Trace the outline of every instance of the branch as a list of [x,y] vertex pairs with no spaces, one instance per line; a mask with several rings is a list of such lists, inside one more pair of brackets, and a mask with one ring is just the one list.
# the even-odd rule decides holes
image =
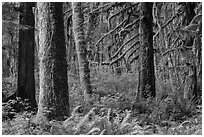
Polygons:
[[172,52],[179,49],[183,49],[183,47],[176,47],[178,48],[173,48],[166,51],[162,53],[162,56],[164,56],[170,52]]
[[131,56],[139,49],[136,49],[128,56],[127,61],[129,61]]
[[[113,64],[124,57],[128,51],[134,47],[136,45],[140,43],[138,40],[137,42],[136,42],[129,47],[125,52],[116,59],[110,62],[102,62],[101,65],[112,65]],[[136,48],[139,49],[139,47]]]
[[125,11],[133,7],[134,6],[140,4],[138,3],[134,4],[129,6],[131,7],[127,7],[122,9],[118,12],[109,17],[108,19],[109,25],[111,21],[111,19],[120,14],[120,13]]
[[2,24],[5,25],[11,25],[8,27],[17,27],[17,29],[24,29],[22,30],[35,29],[36,31],[35,27],[29,25],[21,24],[20,24],[16,21],[2,20]]
[[110,31],[104,34],[103,35],[96,43],[94,46],[95,48],[105,37],[114,32],[120,27],[122,26],[125,21],[127,21],[127,19],[126,19],[124,20],[120,23],[120,24]]
[[170,22],[174,20],[175,18],[184,13],[184,11],[180,12],[182,13],[177,13],[172,16],[166,23],[161,26],[162,29],[167,26]]
[[175,50],[180,48],[174,48],[175,43],[179,40],[179,36],[177,36],[174,40],[171,45],[172,45],[170,49],[162,53],[162,57],[163,56],[169,53],[170,52],[174,51]]
[[172,21],[177,17],[180,15],[181,15],[185,12],[183,10],[182,12],[178,13],[180,12],[175,13],[166,23],[161,26],[161,28],[159,28],[159,29],[153,37],[153,41],[154,40],[161,30],[164,28]]
[[139,33],[138,33],[132,37],[121,46],[115,54],[111,57],[110,58],[109,60],[111,60],[117,56],[124,47],[124,46],[134,39],[139,36]]
[[[92,13],[99,13],[99,12],[105,12],[108,11],[110,8],[114,7],[114,6],[121,5],[121,4],[125,4],[125,2],[110,2],[110,3],[108,3],[108,4],[101,6],[96,9],[92,11]],[[103,9],[102,11],[98,11],[98,10]],[[106,9],[106,8],[108,8]],[[108,6],[108,7],[107,7]]]
[[64,16],[68,13],[72,11],[72,9],[68,9],[67,11],[63,12],[63,16]]
[[[112,61],[110,65],[111,65],[124,57],[128,51],[134,47],[136,45],[140,43],[138,40],[137,42],[136,42],[129,47],[123,54],[116,59]],[[135,48],[138,49],[139,49],[139,47]]]
[[101,6],[96,9],[95,9],[90,13],[95,13],[99,10],[104,8],[108,8],[106,7],[109,6],[108,9],[117,3],[115,2],[113,3],[109,3]]
[[101,90],[102,91],[94,90],[93,89],[93,94],[97,94],[101,97],[113,95],[116,93],[113,92],[105,92]]
[[139,55],[135,56],[130,62],[131,65],[133,62],[134,61],[138,59],[139,59]]
[[140,18],[138,18],[138,19],[131,23],[130,23],[120,30],[119,33],[125,32],[126,31],[127,32],[131,30],[132,28],[130,30],[129,26],[130,27],[139,22],[140,20]]
[[89,41],[91,33],[93,29],[93,18],[94,18],[93,14],[89,14],[88,20],[88,24],[86,33],[85,38],[86,43]]
[[118,33],[120,35],[124,33],[125,31],[126,34],[132,30],[130,29],[126,29],[122,28]]
[[140,18],[138,18],[138,19],[131,23],[125,26],[124,29],[126,29],[135,24],[139,22],[140,20]]
[[172,45],[171,48],[172,49],[177,41],[179,40],[179,36],[177,36],[171,45]]

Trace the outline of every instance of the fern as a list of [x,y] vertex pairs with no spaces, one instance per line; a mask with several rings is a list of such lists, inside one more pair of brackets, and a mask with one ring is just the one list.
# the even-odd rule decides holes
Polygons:
[[100,126],[100,129],[103,130],[105,129],[106,130],[106,134],[109,135],[113,134],[112,133],[111,125],[112,125],[106,116],[102,117],[101,117],[98,122],[98,126]]
[[87,133],[85,134],[88,135],[97,134],[93,132],[100,132],[100,128],[93,128]]
[[127,115],[126,116],[121,123],[121,126],[127,123],[127,122],[131,115],[130,111],[127,111]]
[[80,121],[76,127],[76,130],[74,134],[79,134],[83,127],[84,128],[86,127],[83,125],[88,124],[85,122],[89,122],[89,119],[94,117],[95,116],[95,112],[93,111],[97,108],[92,108],[82,119],[81,121],[80,119]]
[[100,134],[101,135],[105,135],[107,131],[105,128]]

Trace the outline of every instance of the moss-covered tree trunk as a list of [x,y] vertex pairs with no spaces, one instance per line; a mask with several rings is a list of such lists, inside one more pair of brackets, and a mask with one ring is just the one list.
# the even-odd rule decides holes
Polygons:
[[[196,103],[198,100],[198,95],[197,78],[197,68],[199,65],[197,63],[196,55],[192,55],[190,56],[194,56],[194,62],[190,63],[192,65],[189,68],[189,76],[188,74],[186,81],[185,79],[184,93],[184,97],[185,99],[189,100],[193,99]],[[186,2],[185,5],[185,15],[186,15],[183,22],[185,23],[183,25],[185,26],[189,25],[192,20],[195,16],[196,15],[195,11],[196,3],[194,2]],[[190,38],[192,39],[186,39],[185,44],[185,46],[193,46],[194,38]],[[187,60],[186,62],[188,62]]]
[[64,31],[63,14],[62,3],[57,3],[39,2],[37,3],[38,19],[38,23],[39,49],[38,57],[39,59],[39,71],[40,89],[39,98],[38,111],[37,116],[43,116],[49,119],[64,116],[69,116],[69,96],[68,89],[67,68],[66,51]]
[[18,59],[18,84],[17,97],[20,97],[24,99],[29,99],[32,106],[32,107],[36,107],[37,105],[35,98],[35,89],[34,70],[34,25],[35,21],[34,20],[34,16],[32,10],[32,6],[33,8],[35,4],[30,2],[24,2],[20,3],[20,11],[21,9],[19,23],[23,26],[21,30],[20,28],[19,35],[19,40]]
[[84,94],[84,99],[86,103],[90,104],[92,91],[90,83],[90,74],[89,63],[87,59],[87,53],[85,35],[84,20],[84,16],[82,3],[78,2],[73,2],[72,4],[73,16],[72,14],[73,24],[73,29],[75,41],[76,49],[78,58],[79,66],[79,71],[81,87]]
[[140,30],[140,41],[141,45],[140,50],[140,58],[139,77],[139,87],[138,85],[139,96],[142,98],[155,97],[156,94],[155,89],[155,80],[154,65],[153,46],[153,20],[152,13],[153,3],[141,3],[140,6],[141,11]]

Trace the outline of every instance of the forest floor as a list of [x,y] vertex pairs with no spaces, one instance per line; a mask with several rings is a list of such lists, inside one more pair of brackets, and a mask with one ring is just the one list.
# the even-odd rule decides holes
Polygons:
[[[2,125],[2,134],[5,135],[78,135],[82,134],[89,135],[123,135],[121,134],[130,135],[152,135],[156,134],[163,135],[202,135],[202,117],[201,113],[197,112],[197,114],[182,120],[172,121],[174,120],[164,121],[159,122],[161,123],[156,123],[145,114],[140,114],[136,116],[132,116],[131,113],[127,111],[123,113],[114,113],[116,114],[114,118],[110,115],[104,115],[98,114],[97,116],[94,112],[92,108],[86,115],[78,114],[72,114],[71,118],[69,118],[65,121],[61,121],[53,120],[49,122],[47,121],[40,125],[36,125],[32,123],[32,118],[34,115],[34,113],[27,111],[15,114],[15,118],[3,120]],[[101,112],[105,110],[104,108]]]
[[196,105],[191,101],[186,101],[176,95],[170,94],[165,95],[171,91],[168,83],[160,83],[161,87],[157,89],[157,97],[154,99],[146,100],[132,105],[132,100],[134,100],[136,86],[136,80],[133,74],[121,76],[121,78],[104,75],[92,78],[92,86],[94,90],[105,94],[95,95],[95,103],[93,107],[88,109],[83,104],[83,98],[79,86],[79,81],[74,78],[70,77],[69,81],[71,116],[62,120],[54,120],[48,121],[46,120],[37,125],[33,123],[33,118],[35,117],[36,111],[31,111],[28,102],[20,99],[10,101],[2,104],[2,134],[5,135],[82,135],[80,134],[87,135],[202,135],[202,105]]

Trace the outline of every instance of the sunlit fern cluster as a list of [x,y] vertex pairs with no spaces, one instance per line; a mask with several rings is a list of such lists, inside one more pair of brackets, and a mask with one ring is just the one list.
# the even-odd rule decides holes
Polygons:
[[98,109],[95,107],[90,110],[85,116],[81,116],[81,114],[77,113],[77,108],[78,110],[80,106],[79,106],[74,109],[74,110],[71,116],[66,120],[61,123],[60,123],[56,121],[51,121],[52,126],[51,130],[52,134],[59,134],[90,135],[118,135],[127,134],[131,135],[140,134],[151,133],[149,132],[153,130],[148,127],[150,126],[144,127],[140,126],[139,120],[137,118],[133,119],[133,118],[130,111],[126,111],[122,114],[118,114],[116,111],[113,117],[113,111],[110,107],[109,109],[104,108]]
[[[172,121],[164,120],[157,124],[154,120],[156,120],[152,116],[153,114],[148,115],[146,114],[140,114],[135,116],[132,111],[119,111],[115,109],[109,108],[104,108],[100,107],[100,108],[95,107],[89,110],[85,115],[81,112],[82,106],[78,106],[74,108],[70,117],[63,121],[55,121],[57,120],[47,121],[45,120],[42,125],[35,125],[31,122],[34,115],[28,112],[26,112],[16,115],[16,119],[4,121],[2,127],[2,134],[15,134],[22,135],[29,134],[36,135],[34,134],[47,135],[136,135],[159,134],[174,135],[179,134],[177,135],[196,134],[202,134],[202,115],[201,108],[197,109],[197,114],[182,121]],[[156,113],[155,111],[151,113]]]
[[200,115],[196,116],[196,118],[191,118],[187,119],[181,123],[173,121],[161,121],[161,124],[157,124],[152,122],[151,116],[149,116],[145,114],[141,114],[135,117],[132,113],[131,111],[127,111],[120,113],[113,109],[109,108],[100,108],[100,109],[95,107],[90,110],[85,116],[83,116],[77,112],[80,107],[81,106],[77,106],[74,110],[70,118],[69,118],[61,123],[52,121],[50,122],[52,126],[51,131],[52,134],[61,134],[84,135],[125,135],[123,134],[129,135],[162,134],[169,134],[167,135],[177,134],[181,135],[188,134],[201,134],[202,132],[202,116]]

